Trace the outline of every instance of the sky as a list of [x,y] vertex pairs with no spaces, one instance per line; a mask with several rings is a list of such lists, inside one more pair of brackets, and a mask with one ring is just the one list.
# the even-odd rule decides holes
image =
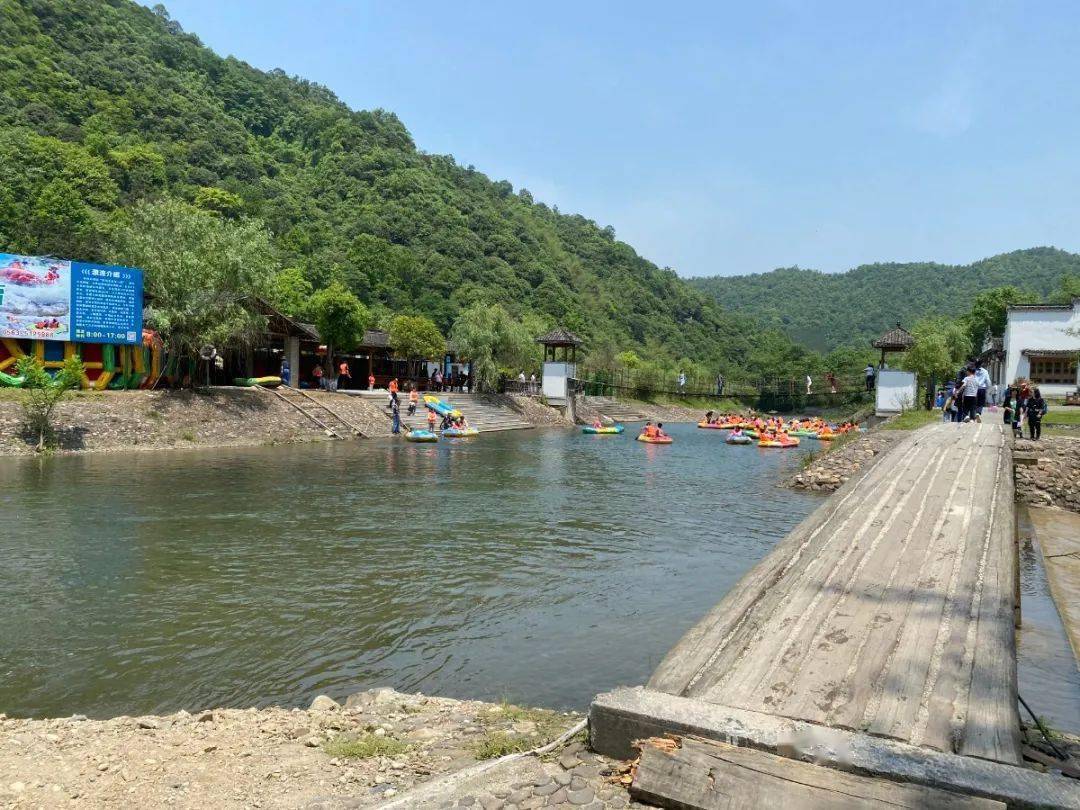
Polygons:
[[596,2],[347,2],[340,0],[173,0],[165,3],[173,18],[220,54],[322,83],[352,108],[395,111],[425,152],[447,154],[546,202],[609,226],[644,256],[685,276],[753,273],[793,265],[835,272],[874,261],[968,262],[1015,249],[1045,245],[1080,250],[1080,4],[1069,2],[796,2]]

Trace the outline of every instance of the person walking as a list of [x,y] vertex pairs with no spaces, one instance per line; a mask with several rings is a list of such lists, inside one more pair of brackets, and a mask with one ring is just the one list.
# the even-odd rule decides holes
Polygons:
[[828,382],[830,389],[830,393],[834,394],[838,393],[838,383],[837,379],[835,375],[832,371],[826,372],[826,381]]
[[439,369],[437,369],[434,376],[434,382],[435,390],[440,392],[442,391],[443,377],[442,371]]
[[279,375],[284,385],[289,386],[291,381],[291,370],[289,362],[287,358],[283,358],[281,364]]
[[1028,425],[1030,440],[1039,440],[1041,437],[1041,422],[1043,417],[1048,411],[1048,405],[1042,396],[1039,388],[1035,388],[1025,404],[1025,413]]
[[419,400],[419,395],[416,387],[414,385],[409,392],[409,398],[408,415],[411,416],[415,415]]
[[341,389],[351,382],[351,376],[348,361],[343,357],[339,365],[339,373],[337,385],[337,389]]
[[864,371],[865,377],[865,390],[868,392],[874,389],[875,374],[876,374],[873,364],[868,364]]
[[392,433],[396,435],[400,433],[400,407],[396,396],[393,396],[390,403],[392,422]]
[[685,372],[680,371],[677,378],[677,385],[679,394],[685,392],[686,379],[687,380]]
[[325,389],[324,370],[322,365],[317,362],[313,369],[313,376],[316,386],[321,389]]
[[965,423],[974,420],[981,423],[981,417],[977,411],[978,393],[979,387],[974,368],[969,367],[958,392],[962,397],[962,421]]
[[980,361],[976,361],[975,368],[975,375],[978,383],[977,402],[977,413],[981,416],[986,404],[988,392],[991,382],[989,374]]
[[391,379],[388,385],[389,394],[392,402],[397,403],[398,399],[399,384],[397,378],[395,377]]
[[368,390],[370,391],[374,390],[376,379],[373,373],[369,373],[367,380],[368,386]]
[[529,381],[529,393],[535,395],[537,392],[537,379],[535,373],[531,373]]
[[806,395],[812,395],[812,380],[811,375],[807,374],[805,379],[806,385]]
[[518,383],[519,391],[525,392],[526,376],[523,370],[519,372],[518,378]]
[[722,373],[718,373],[716,379],[716,394],[718,397],[723,396],[723,391],[725,383],[725,379]]

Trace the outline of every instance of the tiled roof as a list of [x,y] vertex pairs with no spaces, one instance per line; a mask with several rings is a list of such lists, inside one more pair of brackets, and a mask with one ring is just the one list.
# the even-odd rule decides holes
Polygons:
[[366,330],[361,346],[373,348],[389,348],[389,334],[383,330],[374,329],[370,330]]
[[1061,357],[1065,358],[1074,357],[1080,357],[1080,349],[1022,349],[1021,354],[1026,357]]
[[563,328],[556,328],[550,332],[537,338],[537,342],[546,345],[582,345],[582,340],[572,332]]
[[903,350],[911,347],[915,341],[911,334],[897,323],[896,327],[890,330],[876,340],[872,342],[872,347],[880,349],[898,349]]

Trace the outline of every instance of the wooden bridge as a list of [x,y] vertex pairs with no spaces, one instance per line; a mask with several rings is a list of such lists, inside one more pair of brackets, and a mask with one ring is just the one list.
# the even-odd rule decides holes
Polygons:
[[[674,733],[736,745],[740,756],[714,755],[696,799],[684,793],[694,780],[685,755],[649,748],[638,776],[655,782],[643,792],[655,801],[667,794],[672,806],[719,807],[755,805],[718,803],[718,797],[758,784],[770,804],[794,784],[823,781],[827,806],[870,806],[881,779],[894,780],[896,790],[939,791],[942,795],[920,794],[904,806],[944,806],[957,797],[980,797],[973,806],[1080,806],[1077,782],[1021,768],[1014,623],[1018,618],[1018,570],[1010,440],[999,424],[942,424],[919,430],[837,492],[741,580],[665,657],[645,688],[624,689],[596,697],[590,713],[592,745],[604,754],[631,756],[633,740]],[[839,802],[839,798],[868,797],[868,804]],[[709,757],[695,750],[698,771]],[[812,771],[794,776],[784,771],[793,767]],[[867,781],[862,793],[851,782]]]

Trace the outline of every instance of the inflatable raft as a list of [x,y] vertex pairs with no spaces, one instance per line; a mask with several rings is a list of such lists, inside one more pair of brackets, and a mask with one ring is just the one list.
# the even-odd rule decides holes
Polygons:
[[648,437],[640,434],[636,439],[637,441],[654,444],[671,444],[673,441],[672,437],[668,436],[658,437]]
[[786,440],[782,441],[775,439],[764,439],[758,441],[758,446],[768,448],[787,448],[799,446],[799,439],[790,437]]
[[405,437],[406,441],[422,443],[438,442],[438,436],[434,432],[424,429],[417,429],[405,433]]
[[466,438],[478,436],[480,432],[475,428],[470,427],[462,429],[450,427],[452,428],[447,428],[442,431],[442,436],[448,438],[452,438],[456,437],[461,438]]
[[235,386],[248,387],[257,385],[268,388],[274,388],[282,385],[282,379],[278,376],[265,376],[261,377],[241,378],[234,378],[233,382]]
[[458,418],[462,416],[461,411],[455,408],[448,402],[444,401],[437,397],[432,395],[424,395],[423,400],[426,407],[441,416],[449,415],[452,418]]
[[751,444],[753,440],[747,435],[743,434],[738,436],[729,436],[725,439],[726,443],[736,445],[747,445]]
[[707,423],[709,422],[698,422],[697,427],[703,429],[716,429],[718,430],[729,429],[727,425],[719,423]]
[[20,387],[25,383],[25,378],[21,376],[13,376],[0,371],[0,386],[9,387]]
[[582,432],[586,434],[621,434],[624,430],[624,426],[620,424],[619,425],[609,426],[597,428],[593,426],[586,426],[582,428]]

